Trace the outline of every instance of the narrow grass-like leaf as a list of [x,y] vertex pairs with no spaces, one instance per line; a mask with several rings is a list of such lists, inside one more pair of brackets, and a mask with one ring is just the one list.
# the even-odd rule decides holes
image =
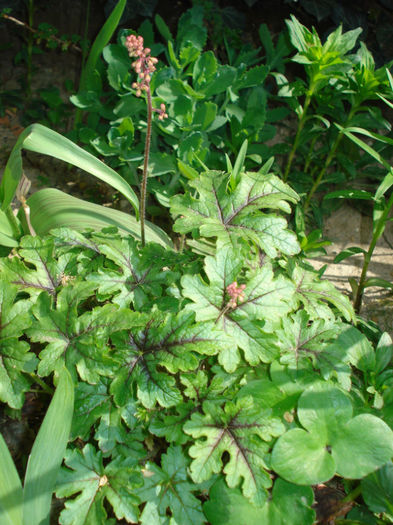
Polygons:
[[98,159],[60,134],[40,124],[33,124],[25,129],[19,137],[11,153],[5,169],[0,188],[0,192],[1,210],[6,209],[14,197],[18,185],[23,173],[22,158],[21,153],[23,149],[51,156],[75,166],[91,174],[110,185],[121,193],[132,204],[137,214],[139,207],[138,198],[127,182],[118,174],[114,170],[107,166]]
[[0,433],[0,523],[3,525],[22,525],[22,512],[23,498],[21,482],[10,453],[2,435]]
[[99,32],[95,40],[94,41],[85,65],[82,71],[80,78],[79,91],[83,91],[87,88],[87,83],[96,68],[96,64],[104,48],[110,40],[119,23],[125,7],[127,0],[119,0],[119,1],[109,17]]
[[56,480],[65,452],[71,427],[74,401],[74,386],[70,375],[67,369],[63,368],[60,374],[59,382],[55,393],[39,431],[29,458],[25,477],[23,519],[23,525],[49,525],[50,506]]
[[234,189],[239,181],[239,176],[242,169],[243,169],[244,163],[245,158],[248,146],[248,142],[247,139],[245,139],[240,149],[233,168],[231,175],[231,184]]
[[364,288],[368,287],[372,287],[376,286],[381,287],[388,289],[393,290],[393,283],[390,282],[386,280],[379,278],[369,278],[363,283]]
[[[47,188],[34,193],[27,202],[31,209],[31,222],[37,234],[42,235],[48,233],[51,229],[65,226],[80,231],[90,228],[97,230],[110,226],[115,226],[125,234],[130,234],[135,238],[140,239],[140,225],[134,216],[126,214],[120,211],[108,208],[79,199],[53,188]],[[172,242],[165,232],[147,221],[145,225],[147,242],[156,242],[168,248],[172,247]]]
[[0,245],[10,247],[16,247],[18,244],[16,240],[14,239],[14,235],[10,224],[5,213],[0,210]]
[[[357,137],[347,129],[343,127],[336,123],[335,122],[336,127],[356,144],[376,160],[386,168],[386,169],[390,170],[390,165],[375,149],[370,146],[365,142]],[[358,129],[355,131],[358,131],[359,127]]]
[[375,194],[375,200],[379,200],[393,184],[393,168],[390,168],[390,170],[384,178],[380,185],[379,186]]

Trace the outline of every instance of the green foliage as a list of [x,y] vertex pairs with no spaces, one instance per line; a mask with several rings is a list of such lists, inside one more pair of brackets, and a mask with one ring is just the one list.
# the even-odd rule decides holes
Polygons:
[[[0,314],[0,399],[10,410],[19,411],[34,384],[45,396],[61,378],[48,413],[57,423],[65,412],[68,424],[58,431],[63,448],[50,444],[48,457],[44,457],[42,433],[25,475],[26,506],[47,508],[53,489],[53,474],[35,487],[31,473],[49,462],[57,472],[69,436],[64,465],[56,479],[56,496],[65,500],[58,522],[63,525],[113,524],[120,521],[153,525],[265,523],[269,525],[313,524],[315,518],[313,485],[339,479],[349,502],[362,494],[364,504],[354,519],[364,512],[391,519],[391,463],[393,452],[392,340],[376,330],[373,342],[362,333],[350,301],[312,269],[304,255],[324,246],[318,231],[306,234],[306,214],[301,209],[301,197],[289,184],[300,169],[313,177],[296,182],[297,187],[308,191],[305,208],[331,168],[343,165],[354,175],[357,161],[339,156],[342,140],[357,144],[379,161],[383,155],[354,135],[360,133],[387,146],[388,139],[363,127],[366,113],[380,125],[384,120],[365,108],[379,90],[388,96],[391,79],[375,69],[372,58],[364,46],[351,56],[359,31],[334,30],[323,45],[315,30],[309,31],[293,17],[288,23],[291,40],[298,52],[294,60],[304,65],[307,79],[288,83],[282,72],[288,48],[282,38],[275,47],[265,27],[259,32],[267,63],[259,64],[258,51],[241,49],[238,54],[227,44],[229,64],[221,64],[211,50],[206,50],[208,33],[201,4],[182,14],[175,38],[159,15],[154,21],[166,45],[155,44],[152,24],[145,22],[141,28],[152,53],[165,53],[168,66],[161,64],[151,81],[154,108],[164,103],[170,119],[154,122],[148,189],[162,207],[155,212],[165,223],[169,235],[151,224],[140,243],[135,218],[47,189],[25,200],[18,187],[22,209],[16,219],[10,207],[22,174],[21,148],[47,153],[86,169],[123,193],[138,211],[139,201],[131,188],[144,155],[142,140],[146,128],[145,102],[134,97],[123,33],[102,51],[107,68],[99,66],[98,55],[125,3],[120,2],[92,53],[88,75],[73,102],[89,116],[78,129],[81,141],[107,158],[112,169],[65,138],[37,125],[25,131],[13,151],[2,182],[1,242],[13,250],[12,257],[1,257]],[[288,157],[283,177],[264,143],[274,136],[273,123],[291,110],[295,111],[299,124],[291,147],[280,150]],[[393,180],[390,172],[375,192],[374,238],[381,236],[393,198],[386,197]],[[0,465],[15,493],[1,509],[20,503],[22,489],[4,444],[0,442]],[[288,105],[268,109],[269,94],[263,83],[270,72],[280,86],[278,97],[288,98]],[[297,236],[283,215],[289,216],[295,204]],[[43,435],[56,435],[53,425],[43,424]],[[66,381],[68,393],[60,404],[61,381]],[[75,390],[75,408],[72,420],[70,405]],[[0,483],[0,497],[7,497],[5,485]]]
[[[65,524],[107,523],[116,520],[138,523],[212,523],[237,523],[242,508],[252,524],[262,516],[267,524],[281,523],[293,513],[290,523],[312,523],[314,519],[312,485],[339,475],[347,479],[364,479],[362,489],[366,495],[367,483],[380,483],[389,492],[385,477],[370,478],[375,470],[388,464],[393,454],[391,420],[374,402],[376,392],[385,408],[383,375],[389,368],[392,353],[390,337],[384,334],[377,349],[355,328],[340,318],[343,313],[353,317],[349,305],[335,292],[330,303],[318,287],[324,284],[312,270],[304,270],[300,256],[291,255],[291,265],[285,253],[277,250],[273,259],[261,251],[261,247],[239,236],[235,248],[219,238],[215,244],[215,255],[203,256],[185,248],[181,254],[148,242],[145,247],[111,229],[81,234],[62,227],[43,238],[24,237],[17,257],[1,261],[4,277],[4,311],[9,323],[12,348],[20,348],[29,365],[12,369],[12,386],[21,385],[16,398],[6,377],[0,377],[5,403],[19,409],[36,373],[49,385],[51,373],[67,367],[75,384],[75,410],[65,464],[57,481],[56,495],[66,501],[58,523]],[[282,193],[265,198],[272,212],[287,211],[287,201]],[[243,295],[233,304],[227,286],[235,281],[245,285]],[[248,183],[249,174],[241,172],[236,190]],[[270,189],[271,175],[260,173],[259,177]],[[5,364],[8,346],[0,346]],[[378,504],[370,500],[372,510]]]
[[28,460],[23,488],[10,453],[1,433],[0,436],[0,467],[1,471],[0,496],[0,515],[2,523],[9,525],[49,525],[52,495],[54,491],[56,481],[65,452],[67,446],[73,414],[74,392],[74,386],[68,370],[63,367],[59,372],[58,382],[56,390],[32,447]]

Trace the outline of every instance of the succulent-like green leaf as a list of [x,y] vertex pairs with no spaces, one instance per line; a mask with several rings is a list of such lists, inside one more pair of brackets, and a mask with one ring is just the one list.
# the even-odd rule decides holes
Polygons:
[[[184,426],[184,431],[196,439],[195,444],[188,450],[193,459],[190,469],[192,479],[196,482],[201,482],[210,478],[213,473],[219,473],[222,469],[225,474],[227,483],[231,487],[235,487],[241,484],[243,494],[257,505],[262,505],[266,499],[266,488],[271,487],[271,480],[266,470],[265,457],[268,450],[267,443],[284,432],[285,428],[278,418],[272,417],[269,410],[262,409],[254,404],[251,397],[244,397],[235,402],[226,402],[224,409],[212,402],[206,401],[203,405],[204,415],[197,413],[192,415],[191,419]],[[226,451],[230,457],[223,470],[222,456]]]
[[[80,231],[90,228],[98,231],[103,228],[115,226],[126,235],[131,235],[136,238],[140,239],[140,225],[133,215],[109,208],[74,197],[54,188],[45,188],[34,193],[27,201],[31,211],[31,222],[37,235],[46,235],[51,229],[67,227]],[[172,247],[172,242],[164,231],[150,222],[146,222],[146,240],[159,243],[168,248]],[[29,231],[24,224],[26,233]],[[23,223],[23,217],[20,217]]]
[[10,452],[1,433],[0,436],[0,516],[1,522],[5,525],[23,525],[23,491],[20,479]]
[[17,141],[12,151],[6,166],[0,187],[0,195],[1,209],[5,210],[12,200],[23,172],[21,150],[26,149],[32,151],[49,155],[78,167],[106,182],[119,191],[127,198],[134,208],[137,214],[140,206],[136,195],[130,186],[119,174],[92,155],[62,135],[40,124],[32,124],[25,129],[19,136]]
[[344,477],[354,479],[363,477],[385,464],[393,455],[393,432],[382,420],[370,414],[360,414],[352,419],[352,407],[350,399],[332,383],[317,382],[302,393],[298,405],[298,416],[301,423],[308,431],[298,428],[291,429],[279,438],[272,451],[272,468],[280,475],[291,482],[299,484],[315,484],[330,479],[336,473]]
[[24,482],[23,499],[23,525],[49,525],[51,503],[56,481],[68,442],[72,419],[74,399],[74,387],[72,379],[67,369],[63,367],[60,371],[58,384],[55,392],[35,440],[28,460]]
[[284,218],[275,215],[262,213],[261,209],[278,209],[288,213],[290,209],[289,202],[295,203],[298,199],[297,194],[277,177],[271,174],[249,173],[242,173],[239,183],[231,193],[228,189],[228,175],[221,172],[209,171],[190,181],[190,185],[198,192],[200,198],[195,198],[189,193],[171,198],[171,212],[176,216],[180,215],[174,226],[174,230],[181,233],[187,233],[197,228],[203,237],[214,237],[226,243],[233,243],[240,239],[246,239],[254,243],[270,257],[276,257],[279,252],[289,255],[297,254],[300,250],[295,234],[287,229],[287,224]]
[[294,525],[313,525],[316,513],[310,508],[313,501],[313,493],[311,487],[303,487],[291,484],[278,477],[273,486],[271,499],[261,506],[250,505],[249,501],[242,495],[240,490],[236,488],[229,488],[221,478],[210,489],[209,500],[203,505],[203,509],[211,525],[237,525],[241,524],[254,525],[284,525],[290,523]]
[[363,498],[371,510],[376,513],[388,513],[391,520],[393,517],[393,464],[391,461],[362,480],[361,485]]
[[159,514],[164,517],[167,513],[168,507],[177,523],[186,523],[190,525],[203,525],[205,522],[205,517],[202,511],[201,502],[194,496],[193,492],[201,490],[198,484],[190,482],[188,475],[188,467],[189,461],[185,456],[180,446],[170,446],[166,453],[161,456],[161,468],[154,463],[148,462],[145,466],[143,471],[144,477],[144,485],[136,491],[137,496],[143,501],[155,503]]
[[30,310],[31,304],[29,300],[20,300],[15,302],[17,291],[16,286],[10,284],[5,280],[0,280],[0,400],[8,404],[13,408],[21,408],[24,400],[24,392],[27,391],[31,383],[23,372],[32,372],[35,368],[37,360],[34,354],[29,351],[29,344],[25,341],[20,340],[21,337],[31,324]]

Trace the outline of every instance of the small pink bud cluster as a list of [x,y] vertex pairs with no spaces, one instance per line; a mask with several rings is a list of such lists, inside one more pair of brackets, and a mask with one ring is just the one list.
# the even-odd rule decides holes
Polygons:
[[[138,76],[138,81],[133,83],[132,86],[136,91],[136,96],[140,97],[143,91],[150,91],[150,84],[151,76],[157,68],[155,66],[159,59],[150,56],[151,48],[144,48],[144,41],[142,36],[138,36],[131,34],[126,39],[126,46],[130,57],[134,57],[137,59],[131,64]],[[169,117],[166,112],[165,104],[161,104],[160,109],[152,109],[159,114],[159,120]]]
[[161,103],[160,108],[161,109],[157,109],[153,108],[153,111],[158,113],[159,114],[158,118],[159,120],[163,120],[166,118],[168,118],[168,114],[166,112],[166,108],[164,103]]
[[126,39],[126,46],[130,57],[134,57],[137,59],[131,64],[138,76],[138,82],[134,82],[132,86],[136,91],[136,95],[139,97],[143,91],[148,91],[152,73],[156,70],[155,65],[158,61],[157,58],[150,56],[150,48],[143,48],[143,37],[131,34]]
[[238,285],[236,281],[234,281],[234,282],[227,286],[226,290],[228,294],[230,297],[230,299],[227,306],[230,308],[236,308],[238,301],[242,302],[245,298],[244,293],[246,286],[247,285],[243,284],[239,286]]

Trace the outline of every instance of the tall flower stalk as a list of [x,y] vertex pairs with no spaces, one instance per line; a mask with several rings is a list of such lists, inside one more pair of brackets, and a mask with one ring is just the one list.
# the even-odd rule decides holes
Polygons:
[[132,67],[137,74],[137,81],[132,83],[132,88],[136,89],[136,96],[140,97],[145,91],[147,104],[147,129],[146,133],[145,146],[143,170],[140,193],[140,210],[141,238],[142,246],[145,246],[145,224],[147,184],[150,146],[151,141],[152,119],[153,112],[158,113],[158,119],[163,120],[168,117],[166,111],[165,104],[161,104],[159,109],[153,108],[152,103],[152,96],[150,86],[151,77],[156,69],[157,58],[150,56],[151,48],[144,48],[144,44],[143,37],[131,34],[126,39],[125,44],[128,50],[129,56],[136,59],[132,64]]

